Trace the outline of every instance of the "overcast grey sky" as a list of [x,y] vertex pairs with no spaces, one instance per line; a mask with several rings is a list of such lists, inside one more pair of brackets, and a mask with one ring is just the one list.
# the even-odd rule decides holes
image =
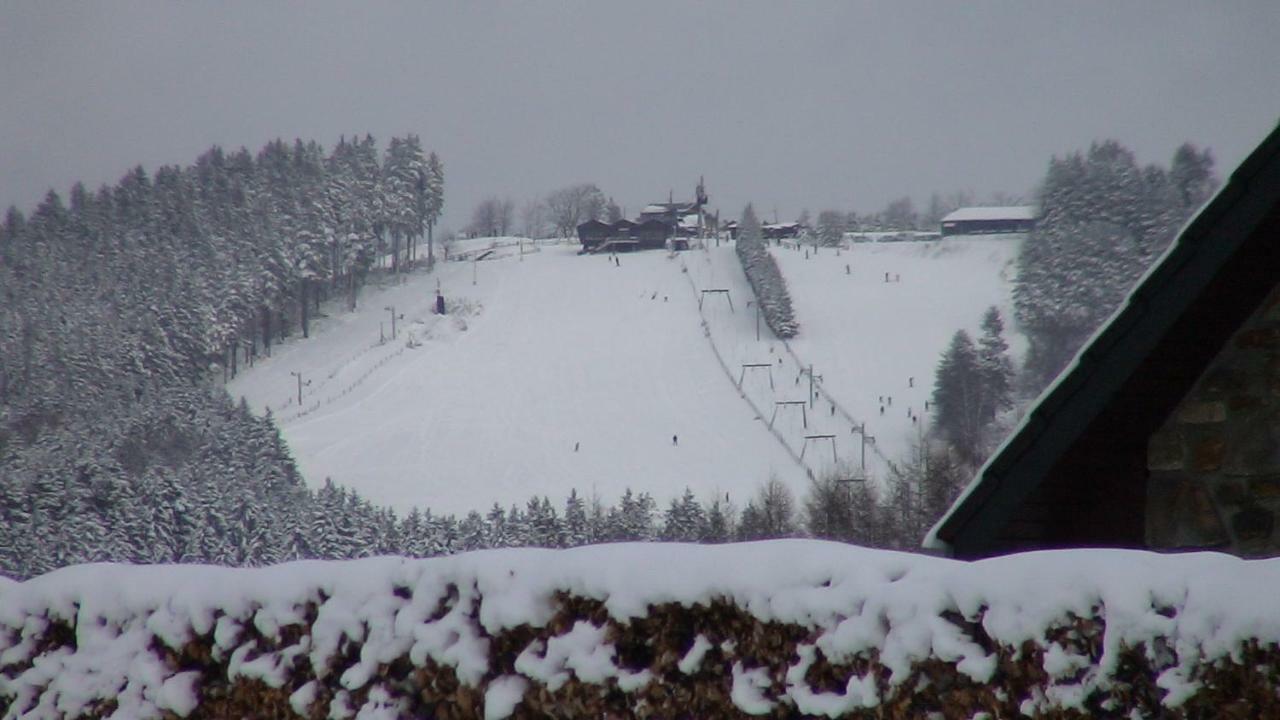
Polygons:
[[646,201],[689,195],[703,173],[713,205],[734,216],[748,199],[787,220],[804,208],[874,210],[904,193],[921,203],[934,191],[1030,193],[1051,157],[1112,136],[1136,151],[1141,161],[1165,163],[1183,139],[1213,148],[1224,176],[1276,124],[1280,111],[1280,1],[1220,2],[644,2],[258,3],[6,2],[0,8],[0,204],[29,210],[50,187],[63,192],[77,179],[94,186],[115,181],[132,165],[187,164],[211,144],[256,149],[273,137],[316,139],[329,148],[341,134],[372,132],[384,146],[390,135],[416,132],[446,163],[446,225],[463,226],[477,200],[492,193],[522,201],[568,183],[593,181],[632,213]]

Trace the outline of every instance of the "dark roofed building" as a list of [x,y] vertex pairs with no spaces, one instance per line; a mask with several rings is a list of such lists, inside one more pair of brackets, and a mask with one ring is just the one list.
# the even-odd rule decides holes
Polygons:
[[609,224],[593,219],[577,225],[577,232],[585,253],[593,251],[613,235],[613,227]]
[[[666,247],[668,239],[674,234],[672,226],[660,220],[652,219],[638,223],[623,219],[610,224],[595,220],[584,222],[577,227],[583,253],[598,252],[623,252],[642,249],[660,249]],[[684,248],[676,249],[687,249],[687,243]]]
[[796,238],[800,236],[805,228],[801,223],[795,222],[789,222],[785,223],[777,223],[765,224],[761,226],[762,237],[766,239],[779,239]]
[[1280,291],[1280,132],[1278,128],[1246,159],[1212,201],[1199,212],[1107,324],[1087,344],[931,532],[926,544],[960,558],[976,558],[1039,548],[1120,547],[1166,550],[1217,549],[1247,556],[1280,556]]
[[942,236],[965,235],[980,235],[1030,232],[1034,228],[1036,217],[1036,209],[1031,206],[1009,206],[1005,207],[969,207],[957,209],[944,217],[940,223],[940,231]]
[[610,224],[593,219],[578,225],[578,234],[583,247],[581,252],[622,251],[641,249],[659,249],[669,247],[674,250],[687,250],[689,245],[687,238],[699,236],[709,227],[714,231],[717,218],[706,213],[703,208],[708,200],[701,177],[695,192],[695,202],[672,202],[652,204],[644,207],[637,221],[622,219]]

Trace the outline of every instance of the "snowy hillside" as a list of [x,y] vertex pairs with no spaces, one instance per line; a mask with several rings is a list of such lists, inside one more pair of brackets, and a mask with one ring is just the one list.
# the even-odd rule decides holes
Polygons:
[[[922,417],[938,355],[956,328],[973,327],[988,304],[1007,306],[1013,245],[1008,240],[860,245],[838,257],[828,249],[808,261],[798,251],[774,250],[791,287],[802,332],[787,348],[761,324],[759,341],[750,290],[730,243],[675,255],[648,251],[620,257],[578,256],[575,245],[520,246],[515,239],[474,241],[453,251],[475,257],[496,245],[483,261],[441,263],[436,273],[407,276],[400,285],[366,293],[356,314],[334,309],[317,323],[312,339],[287,344],[228,385],[232,395],[273,412],[309,483],[316,486],[329,476],[377,504],[459,514],[545,495],[557,504],[572,490],[613,503],[628,489],[652,493],[661,508],[688,486],[703,500],[726,493],[741,506],[772,474],[803,496],[811,473],[858,473],[862,446],[856,427],[866,421],[868,473],[882,476],[885,458],[899,459],[920,427],[910,421],[907,407]],[[450,309],[444,317],[433,314],[437,281]],[[817,397],[809,397],[808,363],[814,363]],[[895,396],[883,417],[877,409],[880,395]],[[901,277],[901,282],[883,283],[884,271]],[[297,404],[297,376],[301,372],[303,402]],[[392,341],[391,306],[398,316]]]
[[804,250],[772,248],[789,287],[802,330],[789,346],[805,363],[812,363],[824,389],[857,420],[866,422],[867,433],[876,438],[876,456],[898,461],[909,453],[911,440],[926,430],[929,418],[923,407],[932,394],[935,369],[954,332],[964,328],[976,337],[983,312],[993,304],[1001,310],[1012,351],[1020,354],[1025,343],[1012,330],[1012,293],[1020,237],[1007,235],[906,243],[858,243],[836,255],[835,249],[823,248],[806,258]]
[[[774,473],[802,493],[805,474],[755,418],[717,365],[697,320],[697,301],[677,261],[658,251],[625,256],[617,267],[607,256],[576,256],[576,246],[552,245],[521,256],[513,246],[494,260],[442,264],[435,275],[412,275],[403,285],[366,296],[357,314],[340,313],[318,328],[313,340],[293,343],[230,384],[232,396],[245,396],[256,409],[271,408],[309,483],[320,484],[326,476],[352,487],[372,502],[405,510],[417,506],[449,514],[488,509],[496,500],[506,506],[546,494],[558,505],[571,490],[612,503],[628,488],[651,493],[662,503],[689,487],[706,500],[715,492],[745,498]],[[450,309],[445,318],[432,314],[437,278]],[[379,345],[379,326],[390,336],[390,305],[399,315],[396,340]],[[296,371],[304,373],[302,413],[296,403]]]

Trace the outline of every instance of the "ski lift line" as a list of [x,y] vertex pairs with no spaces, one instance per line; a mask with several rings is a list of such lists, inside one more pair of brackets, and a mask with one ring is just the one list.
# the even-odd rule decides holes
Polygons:
[[731,312],[735,312],[731,297],[730,290],[726,288],[717,288],[713,289],[701,289],[698,301],[699,309],[701,312],[703,305],[703,301],[708,293],[715,294],[723,294],[727,301],[728,301]]
[[811,441],[829,440],[831,445],[833,462],[838,465],[838,458],[836,448],[835,435],[831,434],[804,435],[804,444],[801,451],[801,457],[802,459],[808,446]]
[[[813,470],[807,466],[783,436],[770,425],[765,428],[782,447],[785,452],[806,475],[810,479],[814,478]],[[709,332],[709,327],[704,333],[714,357],[727,378],[732,382],[733,378],[730,370]],[[755,418],[763,418],[763,412],[757,404],[743,392],[738,394],[753,412]],[[682,268],[682,273],[687,279],[691,292],[698,295],[698,287],[688,271]],[[699,307],[702,324],[706,329],[706,319]]]
[[741,369],[737,385],[740,389],[745,378],[745,374],[748,369],[756,369],[763,368],[768,369],[770,389],[776,390],[772,374],[773,363],[747,363],[741,365]]
[[[815,477],[814,470],[802,461],[795,451],[789,439],[782,435],[780,431],[771,424],[767,428],[783,446],[791,456],[805,471],[807,476],[811,479]],[[721,363],[723,369],[727,372],[727,367],[720,352],[719,346],[711,332],[704,313],[700,307],[700,313],[704,330],[704,334],[708,339],[717,358]],[[758,406],[739,389],[739,394],[751,407],[757,411],[757,418],[762,419],[763,415],[759,410]],[[698,292],[699,290],[692,274],[686,271],[692,291]],[[806,411],[803,405],[810,401],[789,401],[802,406],[802,412]],[[807,430],[807,416],[804,423]],[[792,358],[795,359],[794,352]]]
[[[864,425],[865,421],[858,420],[841,405],[826,389],[823,385],[819,384],[814,388],[825,399],[835,407],[840,416],[854,426]],[[778,338],[787,353],[799,367],[807,367],[792,348],[786,339]],[[892,462],[884,454],[877,445],[872,445],[872,451],[882,461],[886,463]]]
[[[775,401],[775,405],[773,413],[770,419],[769,426],[772,428],[780,407],[799,406],[802,412],[803,427],[808,429],[807,416],[806,401]],[[803,457],[803,446],[801,455]]]

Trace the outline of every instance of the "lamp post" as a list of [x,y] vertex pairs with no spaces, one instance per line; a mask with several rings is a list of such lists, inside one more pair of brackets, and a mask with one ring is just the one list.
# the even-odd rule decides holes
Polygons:
[[396,314],[394,305],[390,305],[383,308],[391,313],[391,320],[392,340],[395,340],[396,336]]

